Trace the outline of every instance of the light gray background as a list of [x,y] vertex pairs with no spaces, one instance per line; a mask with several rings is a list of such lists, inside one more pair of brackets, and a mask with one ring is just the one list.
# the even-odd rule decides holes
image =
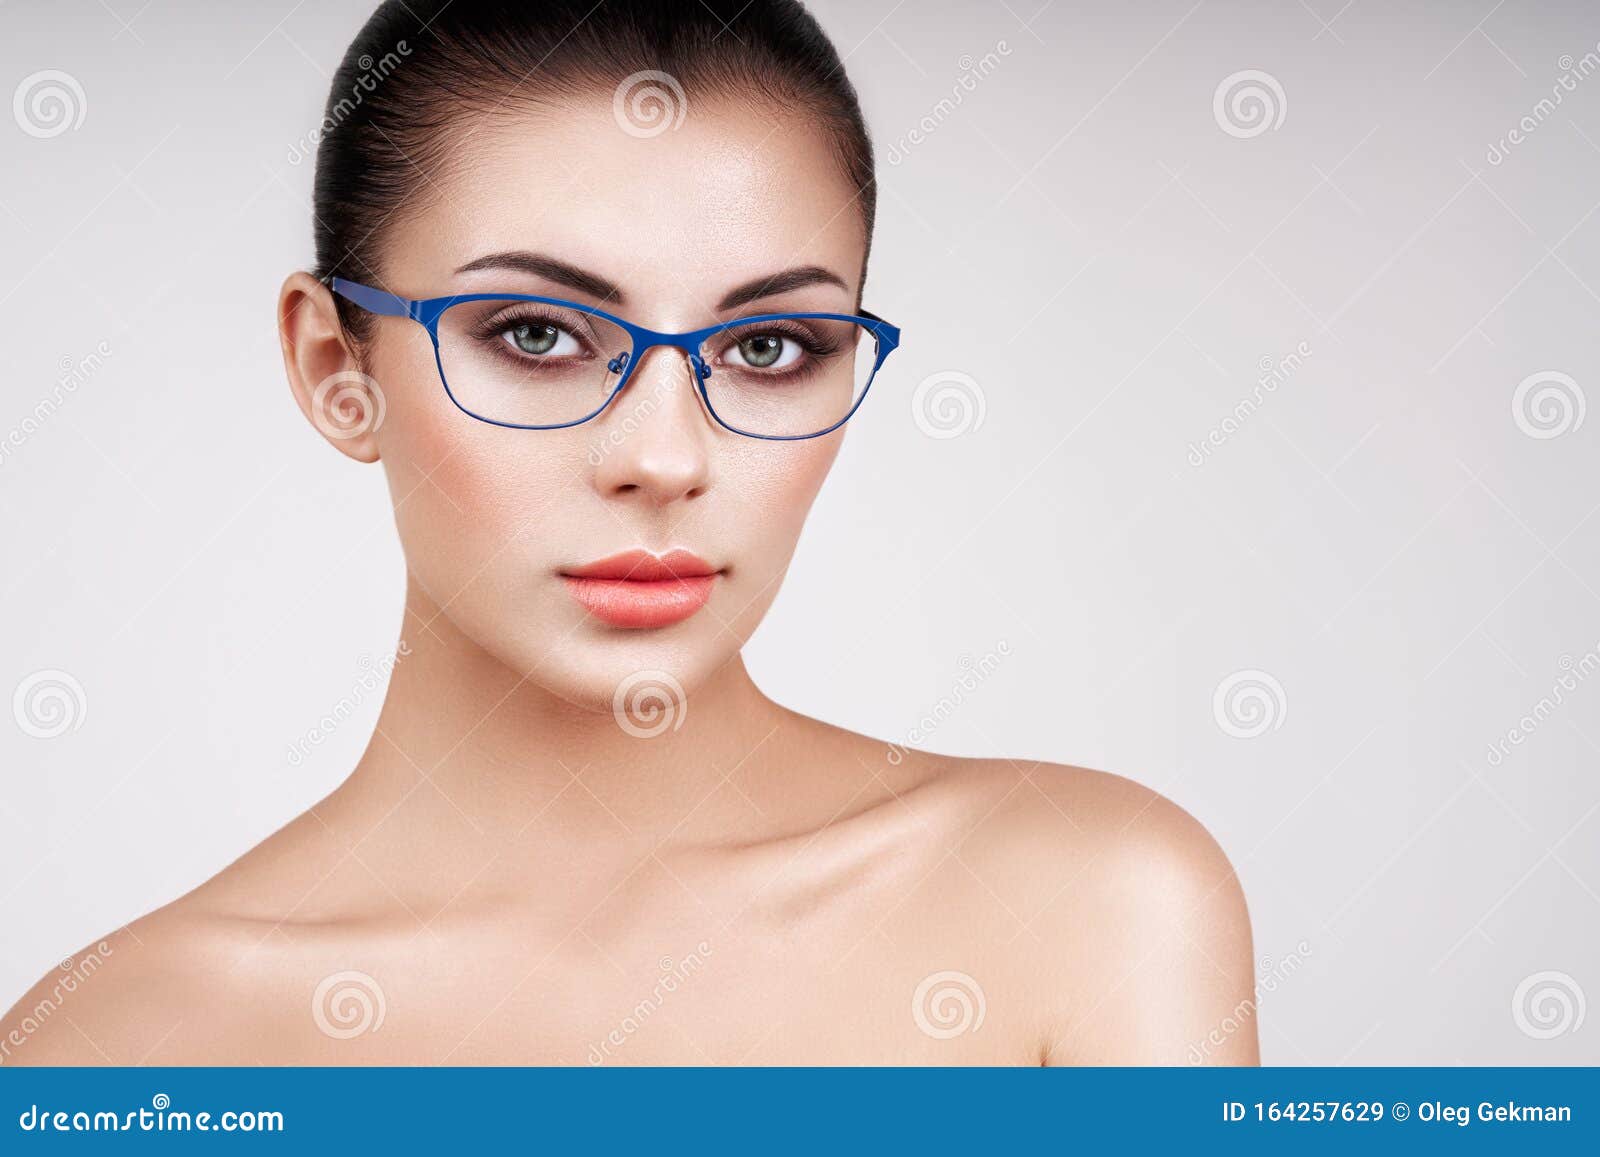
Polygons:
[[[871,2],[817,4],[861,91],[881,154],[881,211],[867,304],[902,324],[907,340],[854,426],[776,607],[748,653],[757,680],[780,701],[850,727],[901,740],[946,697],[963,700],[923,741],[948,752],[1023,756],[1114,769],[1170,794],[1206,822],[1236,861],[1250,899],[1264,978],[1301,959],[1262,999],[1263,1056],[1274,1063],[1559,1063],[1600,1061],[1600,1008],[1576,1012],[1600,992],[1600,672],[1582,681],[1496,766],[1488,750],[1600,644],[1600,451],[1600,382],[1600,74],[1535,110],[1600,42],[1600,9],[1581,3]],[[284,272],[310,262],[309,164],[291,164],[367,3],[9,3],[0,8],[0,96],[51,68],[81,85],[82,124],[42,139],[0,109],[0,441],[19,430],[69,366],[109,349],[59,407],[0,455],[0,692],[43,669],[68,671],[85,689],[74,731],[35,739],[0,711],[0,1006],[82,944],[194,886],[335,786],[354,764],[378,709],[375,695],[299,768],[285,754],[395,644],[402,568],[380,475],[328,450],[290,403],[273,334],[273,299]],[[1224,131],[1212,98],[1227,76],[1253,68],[1282,86],[1282,124],[1244,138]],[[1238,739],[1219,725],[1213,694],[1236,671],[1266,671],[1283,689],[1262,735]],[[1518,383],[1549,370],[1571,376],[1560,437],[1513,413]],[[1312,352],[1197,468],[1188,454],[1300,342]],[[969,692],[957,683],[1002,642],[1010,653]],[[1535,127],[1495,165],[1488,152],[1527,116]],[[931,403],[951,382],[949,371],[968,412]]]

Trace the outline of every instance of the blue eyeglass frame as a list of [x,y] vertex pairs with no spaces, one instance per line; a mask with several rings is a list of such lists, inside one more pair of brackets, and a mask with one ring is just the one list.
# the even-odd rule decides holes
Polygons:
[[[807,440],[829,434],[845,424],[861,406],[885,360],[899,344],[901,329],[864,310],[859,316],[830,313],[773,313],[743,317],[684,333],[666,333],[645,328],[594,307],[558,298],[512,293],[469,294],[414,300],[335,276],[329,280],[329,288],[367,312],[380,316],[406,317],[424,326],[433,344],[440,381],[453,404],[473,419],[505,428],[536,430],[565,429],[591,421],[605,411],[622,392],[646,352],[658,346],[676,347],[688,356],[696,387],[709,414],[720,425],[734,433],[757,439],[783,441]],[[528,425],[504,422],[482,416],[463,405],[451,389],[443,366],[438,329],[440,318],[449,307],[461,303],[487,300],[536,302],[565,308],[606,320],[625,331],[633,343],[631,350],[612,359],[608,370],[622,373],[614,389],[593,412],[574,421],[548,425]],[[813,433],[793,435],[758,434],[732,425],[717,413],[704,384],[713,372],[698,353],[704,340],[735,327],[757,322],[814,319],[854,322],[870,331],[877,341],[876,358],[867,382],[847,413],[834,424]]]

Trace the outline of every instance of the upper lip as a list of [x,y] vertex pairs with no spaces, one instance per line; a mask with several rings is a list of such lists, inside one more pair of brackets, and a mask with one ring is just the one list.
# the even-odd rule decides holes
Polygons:
[[718,569],[690,551],[675,549],[659,556],[642,549],[632,549],[581,566],[565,569],[562,574],[572,577],[654,582],[708,576],[718,573]]

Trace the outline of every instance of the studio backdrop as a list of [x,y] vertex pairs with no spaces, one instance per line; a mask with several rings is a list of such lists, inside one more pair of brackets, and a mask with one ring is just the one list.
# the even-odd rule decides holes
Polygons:
[[[814,6],[859,87],[880,165],[870,301],[904,328],[903,345],[852,428],[773,612],[747,651],[754,677],[778,702],[902,746],[1112,769],[1169,795],[1207,825],[1238,866],[1254,924],[1262,1053],[1268,1063],[1596,1063],[1600,1052],[1600,774],[1600,395],[1600,9],[1577,1],[1070,4],[821,0]],[[0,336],[0,690],[0,1008],[78,949],[203,881],[335,787],[355,766],[378,712],[401,612],[403,570],[381,475],[332,452],[299,415],[284,381],[273,308],[285,272],[309,266],[312,162],[331,74],[369,3],[10,2],[0,15]]]

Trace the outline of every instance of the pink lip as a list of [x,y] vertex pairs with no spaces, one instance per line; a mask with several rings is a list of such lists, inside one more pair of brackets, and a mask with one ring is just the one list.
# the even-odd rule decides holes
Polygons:
[[676,549],[660,557],[643,550],[632,550],[561,572],[570,593],[591,615],[613,626],[625,628],[659,628],[683,621],[699,611],[710,598],[719,570],[690,552]]

